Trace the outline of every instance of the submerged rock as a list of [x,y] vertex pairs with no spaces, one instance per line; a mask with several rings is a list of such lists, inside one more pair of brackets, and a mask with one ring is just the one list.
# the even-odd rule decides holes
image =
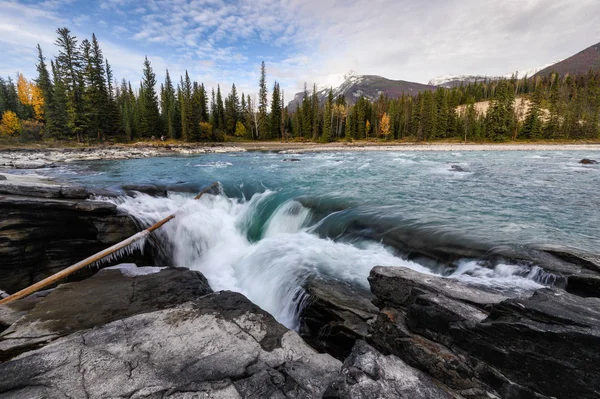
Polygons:
[[357,341],[350,356],[345,360],[339,377],[330,386],[323,397],[329,399],[337,398],[342,399],[400,398],[415,399],[450,399],[458,396],[442,385],[434,381],[424,373],[411,367],[395,356],[385,356],[363,341]]
[[369,340],[382,353],[396,355],[410,365],[426,372],[464,397],[541,398],[594,398],[600,393],[600,371],[596,366],[600,360],[600,351],[596,350],[600,344],[600,299],[579,297],[558,289],[542,289],[525,298],[507,298],[452,280],[418,273],[406,268],[389,268],[377,267],[372,270],[369,280],[381,312],[373,325]]
[[579,161],[580,164],[589,165],[594,165],[599,163],[598,161],[590,159],[585,158]]
[[219,292],[167,309],[132,316],[89,330],[80,331],[57,340],[50,345],[27,353],[0,365],[0,395],[7,397],[122,397],[136,398],[149,397],[174,398],[188,397],[267,398],[319,398],[338,373],[341,363],[327,354],[319,354],[305,344],[295,332],[288,330],[240,294],[229,292]]
[[284,158],[283,161],[286,162],[297,162],[302,161],[298,158]]
[[131,195],[137,192],[157,197],[167,197],[167,192],[165,189],[152,184],[127,184],[120,187],[127,193]]
[[451,165],[450,169],[451,171],[460,172],[469,172],[462,167],[463,166],[458,165]]

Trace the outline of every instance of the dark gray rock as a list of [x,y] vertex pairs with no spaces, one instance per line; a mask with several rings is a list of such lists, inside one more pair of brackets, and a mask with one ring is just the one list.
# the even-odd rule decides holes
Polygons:
[[299,162],[302,161],[298,158],[284,158],[283,161],[286,162]]
[[165,189],[152,184],[127,184],[120,187],[128,194],[132,195],[138,192],[152,196],[159,197],[166,197],[167,193]]
[[369,280],[381,312],[373,325],[369,341],[382,353],[396,355],[410,365],[424,371],[464,396],[476,398],[494,396],[505,398],[592,398],[600,395],[600,370],[595,366],[600,360],[600,351],[593,349],[600,346],[600,299],[579,297],[558,289],[543,289],[526,298],[507,298],[451,280],[417,273],[409,269],[376,267],[372,270]]
[[307,296],[304,307],[300,315],[300,326],[299,333],[308,343],[319,351],[326,352],[341,360],[345,359],[351,352],[356,340],[365,338],[368,334],[368,323],[376,317],[378,310],[371,302],[372,294],[368,291],[337,280],[311,279],[304,286]]
[[55,341],[50,345],[24,354],[0,365],[0,395],[4,398],[58,397],[95,398],[99,397],[156,398],[320,398],[327,387],[338,374],[341,363],[327,354],[319,354],[305,344],[298,335],[279,324],[268,314],[237,293],[219,292],[167,309],[132,316],[89,330],[80,331]]
[[598,161],[590,159],[585,158],[579,161],[580,164],[589,165],[593,165],[598,164]]
[[579,296],[586,297],[595,297],[600,298],[600,277],[595,275],[589,275],[579,275],[569,276],[567,281],[566,290],[571,293]]
[[4,181],[7,180],[7,177],[3,175],[0,174],[0,181]]
[[[0,287],[10,293],[15,292],[134,234],[138,231],[136,224],[128,215],[122,214],[117,210],[115,205],[107,202],[85,200],[86,193],[85,189],[53,185],[48,187],[36,185],[32,186],[21,184],[13,187],[19,187],[19,195],[0,195],[0,274]],[[124,257],[121,261],[138,260],[147,264],[153,262],[150,256],[143,257],[137,254],[132,257]],[[73,279],[80,279],[90,275],[88,270],[73,275]],[[0,184],[0,191],[7,187]],[[75,198],[63,198],[66,194]]]
[[[138,268],[134,265],[130,265],[122,270],[114,269],[105,269],[88,279],[78,282],[60,285],[41,300],[34,303],[32,308],[28,309],[29,298],[0,306],[2,308],[26,313],[19,321],[13,324],[0,335],[0,361],[4,361],[32,348],[77,331],[83,330],[102,325],[137,314],[171,307],[197,298],[212,292],[207,281],[200,273],[181,268],[166,268],[157,272],[156,268]],[[146,274],[149,270],[156,273]]]
[[459,172],[469,172],[462,167],[463,166],[458,165],[451,165],[450,167],[450,171]]
[[432,379],[422,372],[411,367],[395,356],[385,356],[363,341],[357,341],[350,356],[345,360],[339,377],[330,386],[323,397],[329,399],[337,398],[342,399],[400,398],[413,399],[442,399],[459,398],[460,396]]

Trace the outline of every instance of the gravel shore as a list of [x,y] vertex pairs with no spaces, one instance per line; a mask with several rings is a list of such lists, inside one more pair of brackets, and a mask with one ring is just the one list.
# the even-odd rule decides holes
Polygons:
[[387,144],[379,143],[331,143],[327,144],[284,142],[243,142],[230,145],[218,144],[199,146],[182,144],[161,146],[143,145],[74,148],[10,148],[0,149],[0,168],[35,169],[55,166],[60,163],[78,161],[132,159],[167,156],[254,151],[270,151],[285,154],[316,152],[356,151],[360,152],[381,151],[447,151],[451,152],[472,151],[600,151],[600,144],[460,144],[436,143],[432,144],[396,143]]

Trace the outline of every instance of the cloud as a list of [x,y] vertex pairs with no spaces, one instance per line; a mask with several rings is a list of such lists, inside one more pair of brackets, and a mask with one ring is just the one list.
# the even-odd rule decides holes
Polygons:
[[0,0],[0,51],[8,56],[0,58],[0,75],[13,74],[17,70],[34,74],[35,45],[39,42],[50,57],[53,51],[54,31],[59,26],[68,26],[81,38],[90,36],[95,31],[116,74],[137,83],[141,76],[143,56],[148,55],[160,81],[167,67],[175,79],[187,69],[192,78],[212,87],[219,83],[226,92],[234,81],[240,91],[256,91],[261,59],[266,61],[269,86],[277,79],[288,96],[302,89],[304,82],[326,86],[338,84],[347,71],[421,82],[449,73],[498,75],[539,66],[571,55],[600,40],[600,28],[596,18],[600,13],[600,3],[596,0],[508,0],[504,1],[480,0],[373,0],[369,1],[347,0],[150,0],[143,2],[128,0],[105,0],[97,4],[76,0],[50,0],[40,3]]

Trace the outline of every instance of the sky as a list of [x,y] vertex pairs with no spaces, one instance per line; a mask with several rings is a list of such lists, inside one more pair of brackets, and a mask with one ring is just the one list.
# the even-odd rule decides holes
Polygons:
[[304,82],[322,87],[337,86],[348,72],[378,75],[389,78],[426,83],[432,78],[449,74],[476,74],[494,76],[537,67],[568,57],[600,41],[600,0],[372,0],[368,1],[310,0],[105,0],[101,1],[63,0],[0,0],[0,76],[14,76],[20,71],[28,78],[36,77],[36,44],[40,44],[47,59],[58,53],[54,44],[57,27],[68,27],[80,41],[95,33],[117,79],[125,78],[135,85],[140,81],[144,55],[149,58],[160,83],[167,67],[175,80],[188,69],[191,78],[210,87],[220,84],[226,94],[234,82],[239,91],[256,94],[261,61],[265,61],[269,88],[276,79],[284,90],[286,101],[303,88]]

